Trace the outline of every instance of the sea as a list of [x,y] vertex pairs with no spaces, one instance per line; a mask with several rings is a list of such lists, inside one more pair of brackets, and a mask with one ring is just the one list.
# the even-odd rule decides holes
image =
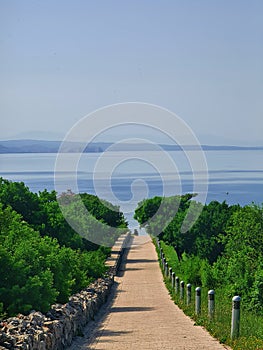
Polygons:
[[216,200],[221,202],[225,201],[229,204],[236,204],[245,205],[254,203],[261,205],[263,201],[263,150],[213,150],[205,151],[202,158],[194,151],[187,154],[179,150],[165,153],[160,151],[122,152],[113,151],[100,153],[68,154],[60,155],[49,153],[0,154],[0,176],[8,180],[24,182],[32,192],[57,190],[58,194],[71,190],[75,193],[88,193],[97,195],[120,207],[129,223],[130,228],[137,227],[138,223],[133,219],[134,212],[139,202],[146,198],[151,198],[155,196],[168,196],[187,193],[197,193],[196,200],[206,203]]

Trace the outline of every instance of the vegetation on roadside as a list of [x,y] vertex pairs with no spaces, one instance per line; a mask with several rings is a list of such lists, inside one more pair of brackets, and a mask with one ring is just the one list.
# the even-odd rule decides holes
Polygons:
[[[178,206],[178,197],[166,198],[162,205],[162,213],[169,212],[174,202],[174,208],[178,208],[173,220],[161,231],[159,236],[168,264],[180,279],[192,284],[193,289],[198,286],[202,286],[202,314],[198,319],[194,313],[194,303],[187,307],[171,289],[170,281],[166,280],[169,289],[176,303],[183,308],[185,312],[194,318],[197,324],[202,324],[216,337],[221,341],[231,345],[235,349],[263,349],[263,343],[263,246],[263,207],[252,204],[242,207],[238,205],[230,206],[225,203],[212,202],[202,207],[202,211],[196,222],[186,233],[182,233],[181,228],[193,197],[189,195],[183,195]],[[142,225],[147,222],[146,230],[153,235],[165,220],[164,215],[159,216],[158,211],[161,201],[160,196],[142,201],[135,212],[135,217]],[[234,295],[242,296],[241,325],[240,336],[238,340],[231,342],[230,337],[231,311],[231,302]],[[215,318],[212,323],[207,316],[207,291],[213,288],[216,292],[216,311]],[[196,203],[192,208],[197,208],[202,204]],[[155,214],[153,220],[148,219]]]
[[[87,234],[86,238],[82,237],[74,231],[64,218],[57,200],[55,191],[49,192],[45,190],[36,194],[31,192],[23,183],[13,182],[0,178],[0,311],[0,315],[14,315],[18,313],[27,313],[33,309],[45,312],[49,309],[51,304],[56,302],[63,303],[67,301],[69,296],[85,287],[93,280],[106,272],[104,261],[111,250],[105,246],[100,246],[88,240],[91,236]],[[95,234],[93,230],[95,226],[100,230],[96,234],[108,234],[106,244],[110,246],[127,225],[122,214],[119,209],[104,201],[100,201],[96,196],[85,194],[81,195],[84,204],[90,213],[89,219],[82,222],[84,215],[80,215],[74,201],[75,197],[73,193],[69,192],[62,195],[64,201],[68,201],[67,209],[69,214],[72,212],[75,218],[79,219],[87,233]]]
[[[230,336],[231,321],[232,301],[232,296],[229,296],[222,287],[215,288],[215,299],[216,311],[212,323],[208,316],[208,292],[211,287],[202,284],[202,294],[201,315],[197,316],[195,313],[195,306],[194,302],[195,294],[195,288],[200,286],[200,283],[191,283],[192,287],[192,301],[190,305],[186,305],[186,299],[180,301],[180,296],[175,293],[175,289],[173,289],[169,278],[165,278],[165,282],[170,293],[176,304],[189,316],[195,320],[196,324],[204,326],[211,334],[222,342],[228,344],[235,350],[258,350],[263,349],[263,330],[262,326],[263,320],[263,316],[261,313],[248,309],[244,302],[241,303],[241,319],[240,336],[236,341],[231,341]],[[170,246],[161,241],[162,248],[169,265],[175,271],[177,276],[186,283],[190,283],[189,277],[197,271],[197,269],[192,272],[193,262],[189,261],[185,255],[183,262],[179,262],[175,250]]]

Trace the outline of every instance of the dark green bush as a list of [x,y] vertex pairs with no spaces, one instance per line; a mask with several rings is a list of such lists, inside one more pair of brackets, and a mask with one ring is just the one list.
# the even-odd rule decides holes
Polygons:
[[[110,248],[92,243],[74,231],[64,218],[57,200],[55,191],[49,192],[45,190],[37,194],[32,193],[23,183],[15,183],[0,178],[0,312],[0,318],[5,313],[13,315],[19,312],[27,313],[33,309],[46,312],[52,303],[57,302],[63,303],[67,301],[69,296],[85,287],[94,279],[103,275],[106,270],[104,262],[110,251]],[[96,196],[88,195],[82,195],[83,200],[93,215],[86,220],[74,208],[74,194],[70,192],[62,196],[69,204],[68,210],[70,215],[75,216],[85,230],[93,235],[102,235],[110,234],[109,238],[112,245],[117,237],[127,226],[124,217],[119,208],[100,200]],[[110,225],[110,229],[106,228]]]

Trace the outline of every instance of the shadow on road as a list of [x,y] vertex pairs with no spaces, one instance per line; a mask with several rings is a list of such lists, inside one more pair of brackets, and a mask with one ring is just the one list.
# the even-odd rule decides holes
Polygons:
[[120,312],[139,312],[152,311],[156,309],[153,307],[141,307],[137,306],[139,307],[112,307],[110,311],[111,313],[115,312],[114,313],[118,312],[122,313]]
[[156,263],[157,261],[158,260],[144,259],[134,259],[136,260],[131,259],[127,259],[126,262],[126,264],[147,263]]

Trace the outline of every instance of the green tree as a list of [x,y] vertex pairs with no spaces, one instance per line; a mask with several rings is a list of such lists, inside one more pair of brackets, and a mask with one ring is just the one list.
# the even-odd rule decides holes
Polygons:
[[80,196],[89,213],[95,218],[111,227],[127,228],[127,223],[122,212],[120,212],[120,206],[115,206],[109,202],[105,200],[101,199],[96,196],[90,194],[84,193],[85,194],[80,194]]
[[263,250],[263,216],[262,207],[252,205],[250,206],[246,206],[235,211],[233,213],[230,219],[228,228],[226,230],[227,235],[222,237],[222,241],[225,246],[224,254],[216,263],[214,267],[218,282],[225,285],[229,294],[241,294],[245,300],[245,302],[251,304],[252,300],[255,300],[256,295],[262,286],[262,275],[258,267],[262,266]]
[[46,190],[39,192],[40,211],[41,209],[43,221],[42,220],[39,231],[43,236],[46,235],[57,239],[60,245],[73,248],[74,249],[82,249],[86,248],[85,242],[84,242],[82,237],[77,233],[74,230],[68,223],[65,219],[62,213],[57,200],[57,195],[55,191],[49,192]]
[[15,211],[19,213],[23,216],[24,220],[35,225],[42,221],[41,213],[39,206],[39,202],[37,194],[32,193],[26,185],[22,182],[12,182],[2,178],[0,178],[0,203],[2,203],[4,207],[11,206]]
[[239,208],[239,206],[228,206],[224,200],[223,204],[216,201],[212,201],[207,205],[204,206],[202,211],[198,219],[188,233],[189,238],[189,242],[188,246],[187,253],[196,255],[203,259],[207,259],[211,265],[222,253],[224,249],[224,245],[222,240],[219,240],[219,237],[226,234],[226,229],[228,225],[229,218],[230,218],[233,212]]
[[100,276],[106,271],[104,263],[106,256],[105,248],[90,252],[78,250],[74,250],[68,247],[62,247],[58,244],[57,240],[47,236],[41,237],[39,233],[31,228],[11,207],[4,208],[0,204],[0,294],[1,312],[6,311],[11,315],[20,312],[26,313],[33,309],[47,311],[50,305],[56,301],[62,302],[66,302],[69,296],[88,285],[91,280]]

